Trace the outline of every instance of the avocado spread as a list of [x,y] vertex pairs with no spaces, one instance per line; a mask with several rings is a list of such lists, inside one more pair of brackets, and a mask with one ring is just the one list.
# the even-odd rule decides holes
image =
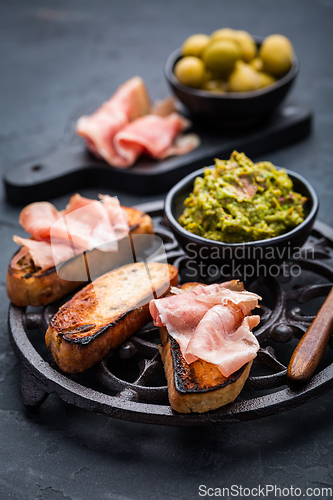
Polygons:
[[254,164],[245,154],[234,151],[229,160],[215,160],[215,168],[206,168],[203,177],[195,178],[193,191],[184,202],[184,211],[178,222],[187,230],[192,233],[211,240],[233,243],[246,242],[271,238],[282,234],[294,228],[304,220],[304,213],[303,206],[307,199],[299,193],[293,192],[293,183],[284,169],[276,169],[272,163],[267,161]]

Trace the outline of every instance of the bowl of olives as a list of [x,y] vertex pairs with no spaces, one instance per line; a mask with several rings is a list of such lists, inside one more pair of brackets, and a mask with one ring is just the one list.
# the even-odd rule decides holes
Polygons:
[[287,95],[299,71],[299,63],[290,40],[282,35],[271,35],[265,38],[251,35],[247,32],[224,28],[213,32],[210,36],[203,34],[192,35],[184,42],[181,48],[174,51],[169,57],[165,66],[165,75],[172,90],[177,97],[188,109],[192,115],[212,120],[214,124],[229,125],[247,125],[261,121],[269,116],[279,105]]

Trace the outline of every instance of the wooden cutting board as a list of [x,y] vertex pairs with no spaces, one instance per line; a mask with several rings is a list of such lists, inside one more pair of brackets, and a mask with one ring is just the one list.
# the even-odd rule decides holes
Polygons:
[[128,169],[119,169],[111,167],[102,160],[97,159],[87,151],[83,142],[75,146],[62,145],[55,151],[43,157],[26,161],[8,169],[3,178],[8,203],[23,205],[28,203],[52,198],[87,186],[110,187],[139,195],[149,195],[167,192],[172,186],[189,173],[201,167],[214,163],[214,158],[228,158],[234,149],[244,152],[252,158],[293,143],[305,137],[310,133],[312,113],[307,105],[291,101],[280,107],[270,119],[259,125],[242,128],[219,128],[208,123],[194,122],[190,131],[199,134],[202,144],[190,153],[183,156],[169,158],[162,161],[156,161],[147,157],[141,157],[135,165]]

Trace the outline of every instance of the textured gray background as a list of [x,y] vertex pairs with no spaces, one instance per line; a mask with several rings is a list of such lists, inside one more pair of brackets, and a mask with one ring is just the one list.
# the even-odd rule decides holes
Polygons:
[[[333,183],[332,165],[333,153],[333,73],[332,46],[333,0],[283,0],[187,1],[183,0],[153,1],[6,1],[2,0],[0,7],[1,50],[0,71],[0,163],[2,172],[13,163],[48,152],[59,145],[73,141],[73,122],[83,112],[91,112],[126,79],[138,73],[145,79],[153,98],[162,98],[168,92],[162,68],[168,54],[193,32],[209,32],[224,26],[248,30],[255,34],[283,33],[291,38],[301,62],[301,72],[293,93],[298,99],[310,104],[315,112],[314,131],[310,137],[295,145],[268,155],[272,162],[303,174],[314,186],[320,196],[320,219],[333,226],[331,194]],[[33,417],[23,409],[19,392],[20,366],[11,350],[7,336],[7,317],[8,302],[5,291],[5,268],[15,248],[12,238],[13,233],[24,234],[17,223],[19,210],[6,204],[1,193],[0,335],[2,348],[0,354],[0,498],[49,500],[76,499],[198,499],[198,484],[220,487],[241,484],[246,487],[268,484],[308,487],[333,486],[332,452],[333,448],[333,392],[290,412],[258,421],[223,427],[192,429],[157,427],[113,420],[70,407],[51,395],[42,407],[39,415]],[[124,205],[158,198],[141,198],[110,190],[110,194],[117,194]],[[62,209],[68,197],[52,200]],[[97,190],[84,189],[81,194],[96,196]]]

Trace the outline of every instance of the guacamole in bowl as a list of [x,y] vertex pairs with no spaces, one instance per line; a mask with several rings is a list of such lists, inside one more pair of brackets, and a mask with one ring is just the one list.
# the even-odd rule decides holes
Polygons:
[[260,162],[255,164],[242,153],[234,152],[229,160],[216,160],[216,165],[200,169],[190,174],[176,184],[166,196],[164,211],[167,222],[174,235],[191,260],[208,263],[210,261],[215,264],[236,263],[279,262],[292,259],[295,252],[299,255],[299,251],[309,236],[316,218],[319,206],[317,195],[309,182],[297,173],[276,167],[269,162]]
[[229,243],[241,243],[262,240],[279,236],[296,227],[304,221],[304,206],[307,200],[306,196],[293,191],[293,183],[285,169],[276,169],[272,163],[267,161],[254,163],[242,153],[234,151],[229,160],[215,160],[215,168],[205,168],[203,175],[196,177],[192,191],[184,202],[184,210],[179,219],[180,225],[189,232],[207,239]]

